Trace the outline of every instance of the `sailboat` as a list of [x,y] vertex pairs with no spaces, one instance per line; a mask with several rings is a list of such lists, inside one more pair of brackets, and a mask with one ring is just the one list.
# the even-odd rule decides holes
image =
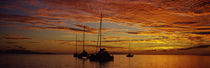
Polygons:
[[78,56],[78,58],[82,59],[86,59],[89,58],[89,54],[85,51],[85,27],[84,25],[83,38],[83,50]]
[[79,53],[78,55],[77,48],[77,32],[76,34],[75,45],[76,43],[75,49],[76,49],[74,54],[73,57],[78,57]]
[[[95,61],[104,62],[109,61],[113,61],[114,57],[107,52],[106,49],[101,47],[101,43],[102,45],[101,41],[101,37],[103,35],[101,35],[102,33],[101,29],[102,31],[102,15],[101,13],[100,19],[100,23],[99,34],[98,32],[99,36],[98,34],[99,40],[100,50],[94,54],[91,54],[90,57],[90,61]],[[97,40],[97,42],[98,42],[98,41]]]
[[134,56],[131,52],[130,43],[129,41],[129,52],[126,57],[133,57]]

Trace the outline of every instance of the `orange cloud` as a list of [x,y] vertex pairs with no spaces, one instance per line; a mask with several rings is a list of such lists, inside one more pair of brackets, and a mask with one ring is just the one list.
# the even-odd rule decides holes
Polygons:
[[65,23],[60,22],[59,23],[60,19],[52,18],[43,18],[30,16],[26,16],[13,14],[4,14],[0,13],[0,18],[1,22],[14,23],[19,23],[29,25],[41,25],[52,26],[56,25],[65,24]]
[[[209,44],[208,40],[210,40],[209,36],[210,34],[210,18],[209,0],[61,0],[63,1],[57,0],[41,0],[37,1],[31,0],[29,1],[22,1],[12,2],[8,1],[10,3],[6,4],[1,4],[1,9],[5,9],[9,10],[14,11],[13,9],[21,11],[26,13],[17,12],[9,13],[4,12],[0,12],[0,18],[1,22],[24,24],[21,28],[30,29],[56,30],[61,30],[83,32],[83,26],[76,24],[90,23],[94,23],[99,22],[100,13],[103,12],[103,23],[111,22],[128,27],[134,27],[138,30],[127,29],[127,31],[116,31],[111,28],[108,30],[112,31],[112,34],[116,34],[120,37],[107,37],[104,42],[117,42],[121,43],[126,42],[128,38],[122,38],[122,36],[132,36],[138,39],[145,38],[141,40],[136,40],[136,42],[143,43],[141,42],[148,43],[146,42],[153,43],[163,43],[167,45],[176,45],[180,44],[187,45],[196,45],[201,43],[205,44]],[[90,26],[85,27],[87,33],[92,33],[97,34],[97,29],[99,28],[94,28]],[[70,26],[78,27],[80,28],[76,28],[65,26],[69,24],[73,24]],[[110,39],[116,39],[114,40],[108,40]],[[7,2],[7,1],[0,1],[3,2]]]
[[12,40],[31,40],[33,38],[29,38],[23,37],[19,35],[10,35],[8,34],[2,37],[5,39]]

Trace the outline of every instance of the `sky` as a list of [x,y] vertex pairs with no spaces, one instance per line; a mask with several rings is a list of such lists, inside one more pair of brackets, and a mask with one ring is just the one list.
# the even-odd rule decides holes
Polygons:
[[129,44],[130,44],[132,53],[151,54],[209,54],[210,50],[210,0],[2,0],[0,3],[0,49],[3,50],[17,49],[18,50],[28,50],[42,52],[65,53],[75,53],[75,44],[76,34],[78,37],[78,49],[80,53],[82,49],[83,26],[86,26],[85,30],[85,47],[86,51],[90,53],[95,51],[96,49],[98,33],[100,18],[101,13],[103,17],[102,34],[102,47],[113,53],[127,53]]

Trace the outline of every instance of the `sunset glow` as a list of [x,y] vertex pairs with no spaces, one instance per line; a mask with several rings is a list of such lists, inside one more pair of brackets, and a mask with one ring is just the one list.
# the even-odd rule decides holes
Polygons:
[[42,52],[63,53],[75,53],[75,37],[77,32],[79,42],[78,40],[79,51],[82,52],[82,40],[83,26],[86,25],[86,39],[85,44],[88,52],[95,52],[95,48],[97,44],[98,31],[99,27],[100,14],[103,13],[102,43],[102,47],[107,49],[110,53],[127,53],[129,43],[130,43],[132,52],[136,53],[151,54],[210,54],[210,5],[208,0],[2,0],[0,3],[0,50],[9,50],[11,49],[26,50]]

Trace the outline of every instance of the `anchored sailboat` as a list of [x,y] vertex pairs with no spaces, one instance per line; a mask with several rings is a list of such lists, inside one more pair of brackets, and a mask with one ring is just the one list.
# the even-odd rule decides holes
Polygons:
[[[100,48],[99,52],[96,52],[96,54],[91,54],[90,57],[90,61],[97,61],[102,62],[111,61],[115,58],[109,54],[106,50],[106,49],[101,47],[101,43],[102,45],[101,40],[101,38],[102,34],[101,36],[102,32],[101,29],[102,31],[102,15],[101,13],[100,19],[100,23],[99,34],[98,32],[99,36],[98,34],[99,40],[99,44]],[[98,41],[97,40],[97,42],[98,42]]]
[[77,48],[77,34],[76,32],[75,44],[76,45],[75,48],[76,49],[74,55],[72,56],[77,57],[78,57],[79,53],[78,55]]
[[130,43],[129,41],[129,54],[128,52],[127,57],[133,57],[134,56],[131,52]]
[[83,38],[83,50],[78,56],[78,58],[82,59],[86,59],[89,58],[89,54],[85,51],[85,27],[84,25]]

